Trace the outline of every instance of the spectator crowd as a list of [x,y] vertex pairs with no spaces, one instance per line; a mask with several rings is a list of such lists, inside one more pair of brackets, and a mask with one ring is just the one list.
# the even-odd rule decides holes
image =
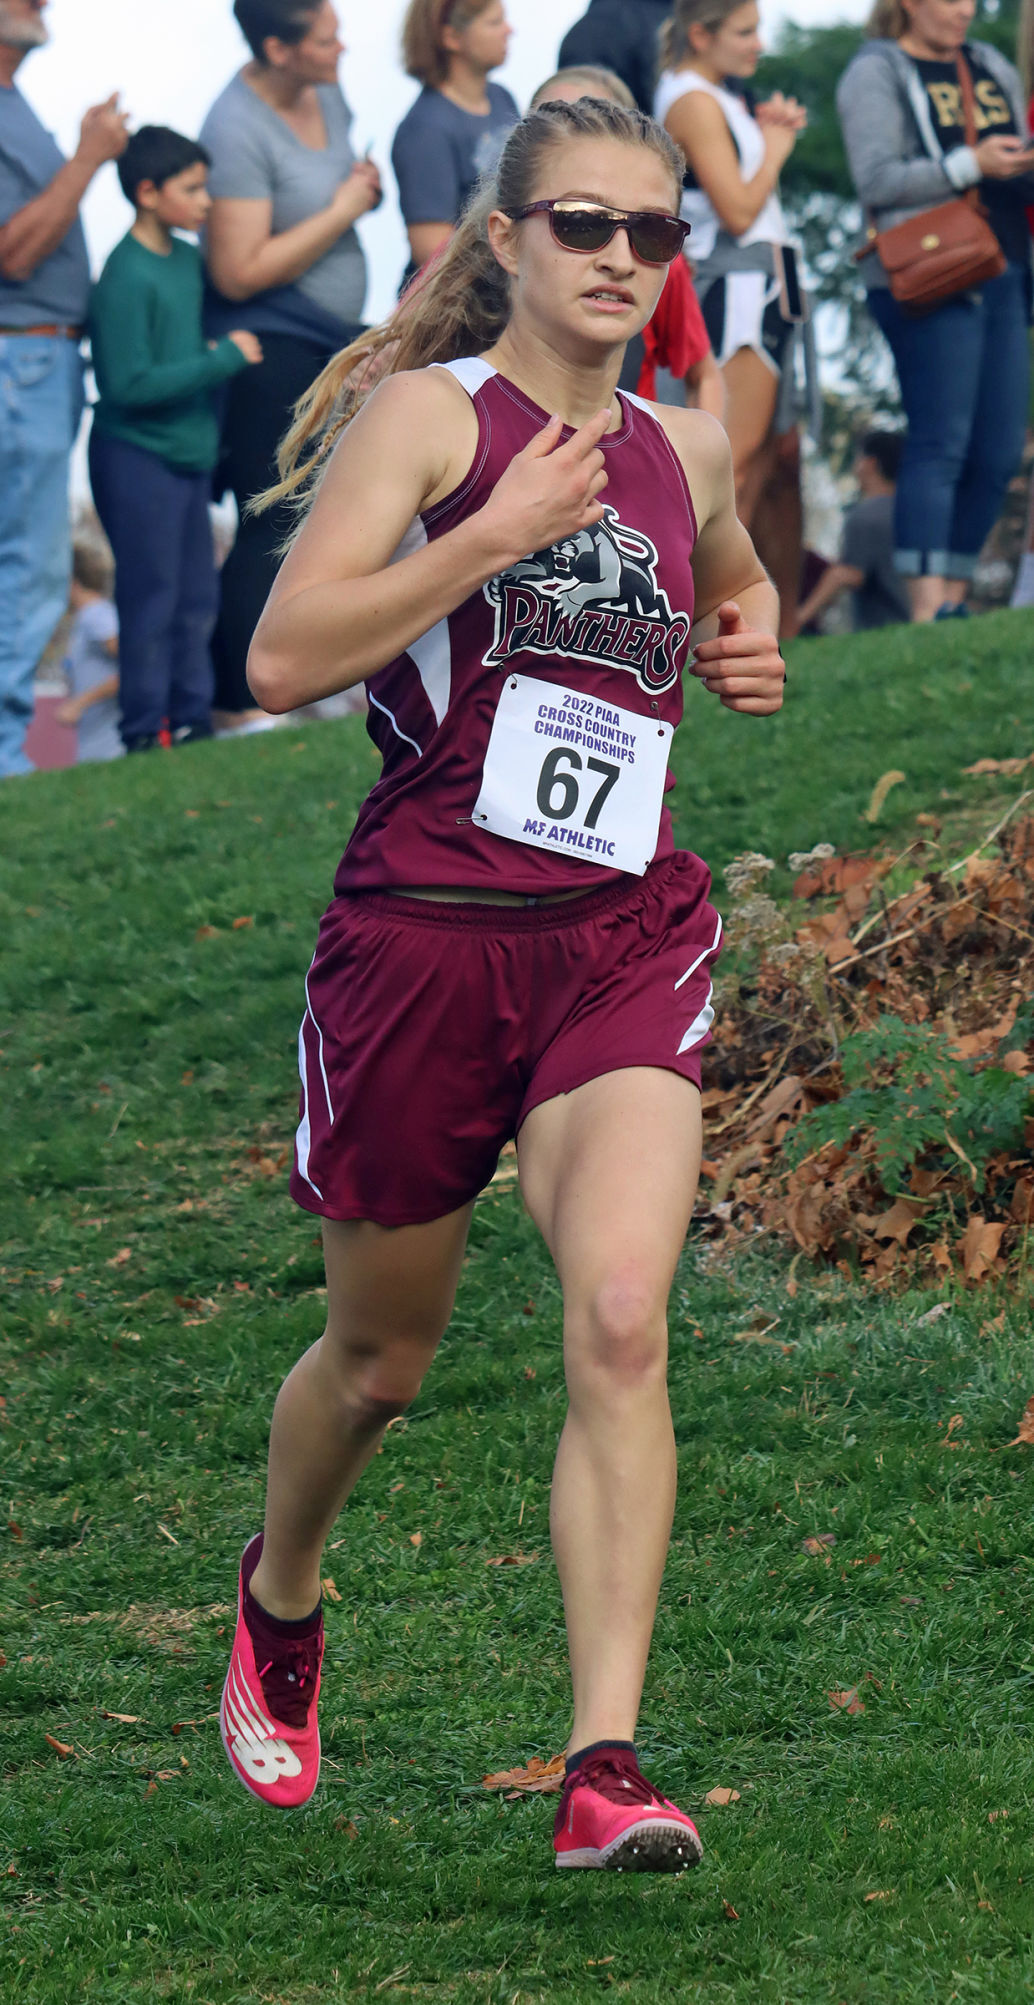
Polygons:
[[[133,130],[116,94],[85,112],[75,153],[65,160],[18,87],[19,69],[48,39],[44,0],[0,0],[0,779],[31,769],[25,749],[37,667],[65,611],[72,612],[62,722],[77,727],[81,758],[106,758],[270,725],[247,686],[248,649],[293,520],[289,505],[250,508],[276,478],[277,452],[296,408],[332,357],[363,333],[367,286],[361,222],[383,200],[381,170],[354,147],[352,114],[337,77],[344,46],[333,0],[233,0],[248,59],[211,106],[196,137],[153,124]],[[803,561],[799,429],[819,412],[818,370],[801,258],[779,196],[779,178],[807,122],[807,107],[780,92],[758,102],[750,86],[763,49],[755,0],[590,0],[533,100],[607,98],[652,113],[684,153],[685,253],[674,259],[654,320],[627,349],[620,384],[629,393],[695,402],[728,429],[740,512],[779,590],[786,634],[807,630],[844,593],[856,625],[964,617],[978,556],[1020,462],[1028,420],[1034,153],[1030,137],[1029,49],[1014,67],[995,47],[969,36],[976,0],[876,0],[867,39],[844,73],[836,96],[846,153],[867,228],[858,263],[871,313],[894,359],[904,424],[899,432],[868,430],[856,444],[857,503],[847,514],[840,558],[812,580]],[[502,0],[409,0],[400,57],[419,91],[394,136],[391,159],[407,241],[399,253],[400,286],[417,292],[522,111],[495,77],[513,34]],[[95,175],[112,161],[133,220],[93,284],[79,209]],[[71,546],[68,463],[82,417],[87,358],[97,385],[88,450],[92,499],[112,554]],[[234,546],[217,568],[209,503],[229,493],[237,506]],[[1034,536],[1013,603],[1034,603]]]

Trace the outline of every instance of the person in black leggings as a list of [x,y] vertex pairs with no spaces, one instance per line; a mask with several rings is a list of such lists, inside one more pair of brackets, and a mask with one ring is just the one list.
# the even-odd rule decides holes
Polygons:
[[371,161],[356,158],[350,139],[351,115],[336,79],[343,46],[332,0],[235,0],[234,13],[254,56],[231,81],[207,114],[202,140],[212,160],[210,187],[214,199],[205,242],[210,285],[208,333],[218,337],[229,320],[258,334],[264,357],[240,397],[235,383],[226,391],[216,492],[233,491],[239,514],[238,538],[222,572],[220,609],[213,640],[216,720],[226,728],[255,728],[266,722],[247,685],[246,663],[251,639],[275,576],[287,524],[281,510],[252,517],[248,503],[276,480],[276,450],[296,404],[332,355],[353,341],[362,320],[367,265],[353,224],[380,201],[380,175]]

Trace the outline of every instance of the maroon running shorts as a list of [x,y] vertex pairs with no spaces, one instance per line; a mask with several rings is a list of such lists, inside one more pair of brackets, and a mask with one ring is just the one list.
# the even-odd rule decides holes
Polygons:
[[333,1219],[369,1219],[388,1227],[431,1221],[463,1206],[491,1181],[502,1146],[516,1135],[531,1109],[613,1070],[642,1066],[668,1069],[700,1086],[700,1049],[710,1038],[713,965],[720,951],[721,921],[708,900],[710,874],[699,857],[677,851],[630,885],[627,879],[572,901],[525,907],[428,901],[372,891],[337,897],[324,915],[306,985],[307,1006],[299,1035],[301,1104],[290,1190],[300,1206]]

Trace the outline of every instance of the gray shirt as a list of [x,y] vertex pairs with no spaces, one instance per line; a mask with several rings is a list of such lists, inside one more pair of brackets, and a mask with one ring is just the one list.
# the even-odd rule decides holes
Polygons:
[[[78,218],[60,243],[26,280],[18,282],[0,274],[0,327],[24,328],[43,323],[77,326],[86,320],[90,282],[88,258],[82,226]],[[13,86],[0,88],[0,225],[44,192],[65,162],[52,136],[48,133],[19,91]]]
[[909,622],[910,612],[906,588],[894,565],[894,496],[889,494],[864,497],[846,512],[843,527],[841,562],[863,572],[863,582],[853,594],[854,625],[857,630]]
[[[249,85],[239,72],[210,108],[199,137],[213,158],[208,185],[214,199],[267,199],[271,204],[273,234],[278,235],[326,208],[342,180],[348,177],[357,159],[350,141],[352,115],[337,85],[316,87],[327,132],[327,146],[319,151],[305,145],[286,122]],[[231,325],[261,332],[302,334],[332,345],[345,329],[356,326],[361,319],[366,294],[366,262],[355,228],[349,228],[298,280],[232,304]]]
[[480,178],[496,168],[506,137],[521,115],[513,98],[502,86],[489,82],[486,87],[490,110],[484,114],[475,114],[454,103],[439,90],[425,86],[397,129],[392,150],[392,162],[398,184],[402,214],[407,225],[426,223],[456,223]]

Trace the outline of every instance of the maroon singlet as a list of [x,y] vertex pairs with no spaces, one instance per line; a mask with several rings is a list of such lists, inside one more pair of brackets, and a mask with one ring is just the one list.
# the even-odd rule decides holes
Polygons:
[[[531,678],[558,702],[587,697],[675,728],[683,715],[682,672],[690,650],[696,522],[685,474],[660,423],[643,402],[620,392],[624,422],[601,441],[608,476],[603,523],[518,563],[486,584],[368,681],[369,731],[383,758],[383,773],[364,803],[335,880],[336,894],[409,885],[507,889],[530,897],[615,883],[619,873],[585,834],[577,851],[565,846],[565,830],[558,825],[556,848],[539,847],[476,827],[473,819],[497,708],[508,677]],[[470,470],[456,491],[415,520],[395,555],[398,560],[480,511],[511,462],[547,421],[547,414],[487,363],[472,357],[445,365],[471,397],[478,419],[478,444]],[[663,807],[653,858],[658,861],[673,852],[670,814]]]

